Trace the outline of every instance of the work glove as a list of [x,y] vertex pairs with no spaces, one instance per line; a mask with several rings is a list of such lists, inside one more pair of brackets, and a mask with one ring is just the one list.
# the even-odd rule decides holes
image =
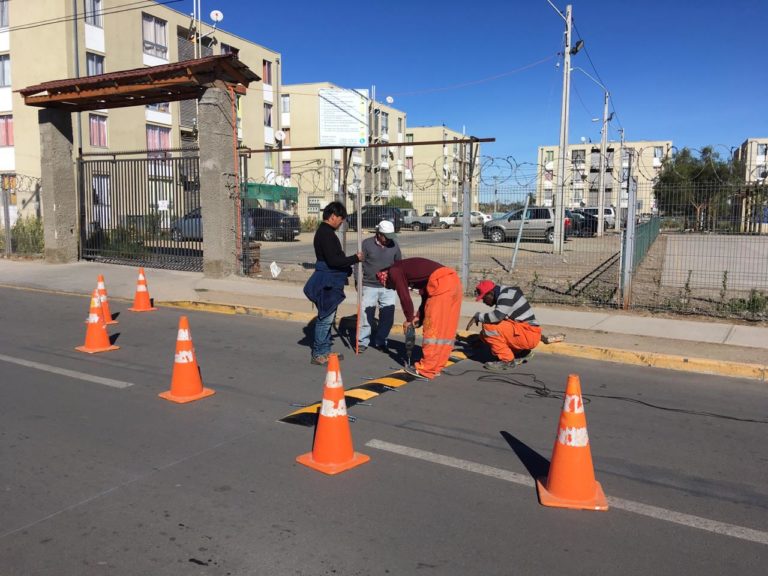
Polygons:
[[479,317],[479,313],[475,313],[470,319],[466,327],[466,330],[468,330],[474,325],[479,325],[480,322]]

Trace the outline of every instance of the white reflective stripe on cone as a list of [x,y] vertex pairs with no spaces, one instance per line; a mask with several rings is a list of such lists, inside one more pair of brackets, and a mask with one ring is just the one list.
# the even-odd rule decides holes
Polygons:
[[565,412],[578,414],[584,412],[584,409],[582,400],[581,395],[566,395],[564,399],[563,411]]
[[191,339],[189,331],[185,329],[179,329],[178,331],[177,340],[180,341],[190,341]]
[[324,399],[322,401],[321,410],[320,415],[327,417],[331,417],[346,416],[347,414],[346,405],[344,399],[341,399],[338,404],[338,406],[335,406],[333,401]]
[[136,291],[139,292],[147,292],[147,288],[146,285],[140,284],[136,286],[138,287],[137,288]]
[[566,446],[575,447],[585,447],[589,445],[587,429],[585,428],[561,428],[558,433],[558,442]]
[[144,279],[145,281],[145,276],[141,273],[140,272],[138,279],[143,281]]
[[325,386],[332,388],[336,388],[343,387],[342,380],[338,372],[330,371],[326,375]]
[[87,321],[87,323],[97,323],[101,320],[98,314],[89,314]]
[[194,355],[193,351],[189,350],[190,351],[182,351],[175,354],[175,362],[181,364],[192,363],[194,360]]

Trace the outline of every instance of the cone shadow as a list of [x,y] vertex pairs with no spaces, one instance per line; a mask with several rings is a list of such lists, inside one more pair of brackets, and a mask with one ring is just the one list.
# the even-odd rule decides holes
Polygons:
[[117,341],[121,334],[121,333],[118,332],[109,336],[110,345],[115,345],[116,341]]
[[534,480],[540,478],[546,478],[549,473],[550,461],[506,431],[500,431],[501,435],[510,446],[523,464],[528,472]]
[[111,315],[111,320],[117,320],[121,313],[119,312],[113,312]]

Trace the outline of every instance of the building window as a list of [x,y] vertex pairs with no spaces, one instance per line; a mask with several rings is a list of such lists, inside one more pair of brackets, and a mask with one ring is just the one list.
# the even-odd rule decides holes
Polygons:
[[236,57],[239,53],[239,49],[227,44],[223,43],[221,45],[221,54],[234,54]]
[[145,107],[149,110],[164,113],[170,113],[170,103],[168,102],[149,104]]
[[101,28],[103,27],[102,4],[102,0],[85,0],[85,20],[87,24]]
[[5,28],[9,27],[8,6],[9,3],[8,0],[0,0],[0,28]]
[[13,115],[0,115],[0,146],[14,146],[13,123]]
[[291,132],[290,128],[284,128],[283,130],[284,134],[284,138],[282,142],[283,146],[290,146],[291,142]]
[[98,147],[107,148],[107,117],[90,113],[89,120],[90,146]]
[[269,170],[273,169],[273,153],[271,147],[265,147],[266,151],[264,154],[264,163],[265,169],[269,169]]
[[289,160],[283,160],[282,163],[282,175],[286,178],[290,178],[291,176],[291,161]]
[[407,135],[406,133],[406,142],[409,143],[413,143],[414,139],[414,135],[412,133],[408,133]]
[[575,165],[581,165],[585,164],[586,152],[585,150],[572,150],[572,163]]
[[99,75],[104,73],[104,56],[93,53],[87,52],[86,55],[86,67],[88,76]]
[[757,156],[766,156],[767,153],[768,155],[768,144],[762,143],[758,143],[757,148]]
[[657,147],[654,147],[654,158],[661,160],[663,158],[664,154],[663,147],[659,146],[655,146]]
[[265,85],[272,85],[272,62],[267,60],[263,60],[263,66],[262,83]]
[[547,150],[549,151],[545,151],[545,163],[553,162],[554,160],[554,151],[552,150]]
[[157,151],[170,149],[171,133],[171,129],[167,127],[156,126],[147,124],[146,129],[147,150],[151,152],[147,156],[154,158],[161,158],[166,157],[167,153]]
[[402,188],[403,182],[403,173],[400,171],[398,171],[397,174],[397,184],[398,188]]
[[281,95],[281,112],[284,113],[290,113],[290,95],[286,94],[282,94],[284,95]]
[[167,25],[166,21],[147,14],[143,14],[143,50],[145,54],[156,57],[166,59],[168,50],[166,29]]
[[383,190],[387,190],[388,192],[390,185],[390,181],[389,172],[387,171],[382,171],[381,173],[380,184],[380,189]]
[[0,56],[0,86],[5,87],[11,86],[11,63],[9,54],[5,54]]
[[412,171],[413,169],[413,161],[414,163],[413,157],[406,157],[405,160],[405,168]]
[[388,122],[389,114],[385,112],[381,111],[381,133],[384,134],[388,134]]
[[397,129],[398,134],[402,134],[403,130],[403,120],[402,118],[398,118],[398,131]]
[[272,127],[272,105],[264,103],[264,127]]

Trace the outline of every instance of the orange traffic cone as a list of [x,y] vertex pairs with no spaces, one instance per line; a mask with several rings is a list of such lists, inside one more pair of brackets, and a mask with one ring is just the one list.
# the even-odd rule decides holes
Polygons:
[[158,309],[152,306],[148,290],[146,279],[143,268],[140,267],[133,307],[129,308],[130,311],[139,312],[154,311]]
[[296,458],[297,462],[330,475],[336,474],[352,468],[369,461],[370,457],[354,451],[347,413],[343,386],[337,354],[331,354],[329,358],[324,390],[314,440],[312,452],[301,455]]
[[84,345],[74,348],[79,351],[89,353],[96,353],[120,349],[119,346],[111,345],[102,314],[102,310],[98,290],[99,289],[95,289],[92,294],[87,322],[87,330]]
[[537,479],[537,489],[541,505],[576,509],[607,510],[608,504],[601,486],[595,479],[582,398],[579,376],[571,373],[568,378],[564,402],[559,423],[559,427],[553,450],[548,477],[543,481]]
[[108,297],[103,275],[99,274],[97,281],[97,288],[101,303],[103,316],[105,324],[109,325],[118,323],[118,321],[113,319],[109,306]]
[[193,346],[188,320],[186,316],[181,316],[179,323],[171,386],[171,390],[158,394],[162,398],[179,403],[185,403],[200,399],[215,394],[214,390],[203,387],[202,381]]

